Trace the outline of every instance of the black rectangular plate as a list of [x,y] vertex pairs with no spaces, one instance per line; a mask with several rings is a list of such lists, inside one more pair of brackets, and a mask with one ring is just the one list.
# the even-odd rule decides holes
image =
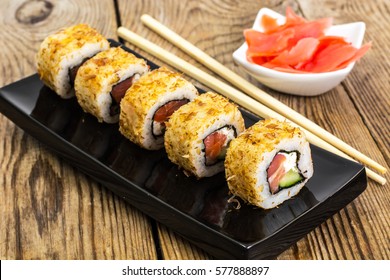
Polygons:
[[[75,98],[64,100],[60,98],[40,81],[38,75],[35,74],[0,89],[0,111],[18,126],[53,150],[75,167],[97,180],[114,193],[153,218],[171,228],[218,259],[269,259],[274,258],[305,235],[348,204],[366,189],[367,181],[364,167],[312,145],[312,154],[315,170],[314,175],[297,196],[283,203],[279,208],[264,210],[242,203],[238,209],[236,201],[228,202],[230,196],[223,173],[207,178],[198,180],[193,177],[188,177],[176,166],[169,161],[164,151],[147,151],[131,143],[118,132],[118,124],[108,124],[100,123],[92,116],[84,113],[78,105]],[[248,127],[259,119],[243,110],[243,114]],[[149,61],[150,68],[156,68],[156,65]],[[126,47],[122,47],[138,56],[142,57]],[[119,44],[111,40],[112,45]]]

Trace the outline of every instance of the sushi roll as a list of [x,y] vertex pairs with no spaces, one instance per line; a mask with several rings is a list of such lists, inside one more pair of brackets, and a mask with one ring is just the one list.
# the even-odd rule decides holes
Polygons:
[[66,99],[74,96],[74,80],[79,66],[89,58],[100,52],[109,48],[109,41],[100,34],[97,31],[86,24],[79,24],[61,30],[47,37],[41,44],[36,57],[37,69],[39,76],[43,83],[53,90],[61,97]]
[[226,156],[225,163],[226,177],[229,189],[232,194],[241,198],[245,201],[249,203],[265,209],[273,208],[280,204],[284,201],[298,194],[302,188],[313,175],[313,167],[310,146],[305,137],[304,133],[298,128],[291,125],[286,122],[282,122],[272,119],[269,119],[260,121],[249,128],[238,137],[232,141]]
[[245,127],[243,118],[238,108],[224,97],[215,93],[207,92],[208,93],[202,94],[193,101],[183,106],[172,115],[167,124],[167,130],[165,136],[165,148],[168,156],[171,161],[183,168],[186,174],[193,175],[199,178],[212,176],[224,170],[224,159],[229,143],[241,133]]
[[119,116],[119,104],[127,89],[144,74],[150,70],[145,60],[137,57],[119,47],[114,47],[99,53],[84,63],[79,69],[75,81],[75,90],[77,101],[84,111],[93,115],[97,118],[99,122],[114,123],[118,122]]
[[120,132],[130,140],[143,148],[151,150],[157,150],[163,148],[164,144],[165,123],[174,111],[183,105],[193,100],[198,94],[197,90],[194,85],[186,80],[179,74],[171,71],[165,67],[160,68],[152,71],[138,80],[126,93],[120,105]]

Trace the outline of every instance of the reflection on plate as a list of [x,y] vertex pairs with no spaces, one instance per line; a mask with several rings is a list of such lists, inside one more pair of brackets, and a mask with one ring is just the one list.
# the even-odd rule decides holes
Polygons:
[[[169,161],[164,151],[146,151],[131,143],[118,132],[118,124],[101,124],[93,117],[83,112],[75,99],[63,100],[42,84],[37,75],[33,75],[0,89],[0,111],[17,125],[46,145],[83,172],[91,176],[122,198],[148,215],[179,233],[217,258],[262,259],[275,257],[335,213],[344,207],[365,190],[367,183],[364,167],[313,146],[312,151],[315,173],[310,181],[296,197],[287,201],[277,208],[270,210],[262,210],[238,201],[229,201],[230,196],[223,173],[212,177],[198,180],[193,177],[188,177]],[[257,117],[242,111],[248,127],[257,121]],[[150,62],[152,68],[157,66]]]

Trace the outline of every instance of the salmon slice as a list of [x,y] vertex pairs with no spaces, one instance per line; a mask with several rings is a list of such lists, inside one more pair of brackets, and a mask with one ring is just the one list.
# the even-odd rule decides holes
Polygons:
[[155,112],[153,120],[157,122],[162,122],[167,121],[170,116],[178,109],[185,104],[189,102],[189,100],[187,99],[183,99],[181,100],[175,100],[168,102],[162,106]]
[[211,165],[215,163],[218,159],[222,153],[226,146],[227,135],[224,134],[217,131],[216,131],[207,136],[204,140],[205,150],[206,165]]
[[111,93],[112,98],[114,99],[117,104],[119,104],[126,92],[131,86],[132,85],[134,80],[134,76],[132,76],[113,86]]
[[280,181],[286,173],[286,171],[284,168],[284,162],[286,161],[286,157],[282,154],[277,154],[272,161],[268,169],[267,170],[267,177],[270,189],[271,194],[276,194],[279,190],[279,183]]

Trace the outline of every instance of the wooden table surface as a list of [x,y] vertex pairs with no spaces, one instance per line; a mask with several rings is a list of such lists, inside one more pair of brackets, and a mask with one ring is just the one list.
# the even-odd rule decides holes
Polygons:
[[[140,21],[141,14],[148,13],[227,66],[343,140],[388,168],[390,164],[390,126],[389,122],[390,62],[390,23],[388,19],[390,4],[388,0],[367,1],[363,0],[297,0],[293,1],[229,0],[165,0],[67,0],[1,0],[0,37],[2,44],[0,55],[0,86],[4,86],[36,72],[35,63],[35,54],[41,41],[48,35],[63,27],[83,22],[90,24],[107,37],[117,39],[116,30],[119,25],[125,26],[206,71],[204,67],[144,26]],[[208,259],[212,257],[164,226],[123,201],[104,187],[66,163],[58,156],[47,150],[43,144],[27,134],[4,116],[0,114],[0,259]],[[374,46],[357,64],[348,78],[333,90],[320,96],[310,98],[284,95],[266,88],[252,79],[233,62],[231,54],[243,41],[242,31],[251,26],[257,11],[265,6],[284,14],[286,6],[290,6],[298,13],[309,19],[333,16],[335,24],[364,20],[366,27],[365,42],[372,41]],[[390,259],[390,191],[389,184],[382,186],[369,180],[366,191],[350,204],[281,254],[278,259]],[[158,60],[132,46],[127,45],[155,62],[161,64]],[[390,180],[389,172],[385,177]]]

